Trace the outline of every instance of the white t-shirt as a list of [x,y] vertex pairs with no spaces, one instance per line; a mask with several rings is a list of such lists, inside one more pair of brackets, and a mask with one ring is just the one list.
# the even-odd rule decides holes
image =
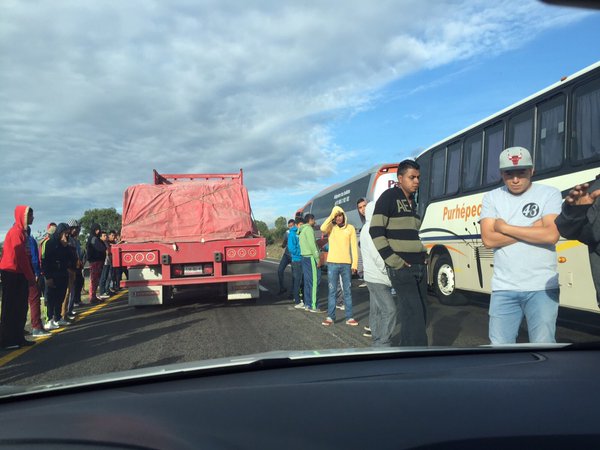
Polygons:
[[[557,258],[555,245],[546,245],[532,244],[520,241],[501,248],[494,249],[494,269],[492,281],[492,290],[533,291],[552,289],[558,288]],[[548,186],[536,184],[532,184],[528,190],[520,195],[512,195],[505,186],[501,187],[489,192],[484,195],[480,219],[489,218],[501,218],[510,225],[519,226],[530,226],[543,217],[550,214],[560,214],[562,201],[561,193],[555,188]]]

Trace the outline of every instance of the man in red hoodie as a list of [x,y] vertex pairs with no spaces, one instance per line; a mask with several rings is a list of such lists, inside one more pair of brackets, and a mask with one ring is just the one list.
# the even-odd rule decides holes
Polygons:
[[28,206],[20,205],[15,208],[15,223],[6,235],[0,265],[2,284],[2,298],[0,324],[0,345],[6,349],[14,349],[23,346],[34,345],[34,343],[26,340],[23,333],[27,315],[29,286],[36,283],[28,247],[27,228],[33,221],[33,210]]

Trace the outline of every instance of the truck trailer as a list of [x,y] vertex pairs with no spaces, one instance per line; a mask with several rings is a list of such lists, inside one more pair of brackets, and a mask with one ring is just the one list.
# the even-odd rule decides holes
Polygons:
[[120,280],[120,286],[129,289],[129,305],[159,305],[169,298],[177,287],[219,284],[229,300],[256,299],[259,295],[259,282],[261,278],[259,263],[266,255],[265,239],[259,235],[253,219],[248,193],[243,183],[243,171],[231,174],[160,174],[154,169],[154,184],[140,184],[128,187],[124,193],[121,238],[121,242],[111,247],[113,267],[127,268],[128,274],[127,280]]

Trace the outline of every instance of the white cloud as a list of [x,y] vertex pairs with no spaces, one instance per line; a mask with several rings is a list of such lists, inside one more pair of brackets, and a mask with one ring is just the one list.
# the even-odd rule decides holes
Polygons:
[[152,167],[164,172],[234,172],[243,166],[250,189],[276,197],[281,185],[293,190],[332,174],[343,160],[357,156],[333,143],[327,128],[337,115],[375,106],[380,87],[411,72],[516,47],[545,29],[559,26],[582,17],[583,11],[551,8],[534,1],[382,1],[375,4],[361,0],[332,2],[138,1],[71,2],[58,0],[34,2],[3,1],[0,6],[0,143],[4,179],[0,199],[0,233],[11,225],[12,209],[16,203],[30,203],[49,220],[64,220],[89,208],[119,206],[125,186],[150,180]]

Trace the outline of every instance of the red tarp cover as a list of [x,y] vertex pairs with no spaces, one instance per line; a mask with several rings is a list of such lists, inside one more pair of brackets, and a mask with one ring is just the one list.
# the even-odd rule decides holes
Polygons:
[[147,242],[191,242],[203,240],[210,241],[247,237],[253,230],[250,204],[246,188],[237,182],[227,181],[190,181],[164,185],[154,185],[142,184],[129,187],[124,194],[122,225],[122,239],[126,242],[134,243]]

